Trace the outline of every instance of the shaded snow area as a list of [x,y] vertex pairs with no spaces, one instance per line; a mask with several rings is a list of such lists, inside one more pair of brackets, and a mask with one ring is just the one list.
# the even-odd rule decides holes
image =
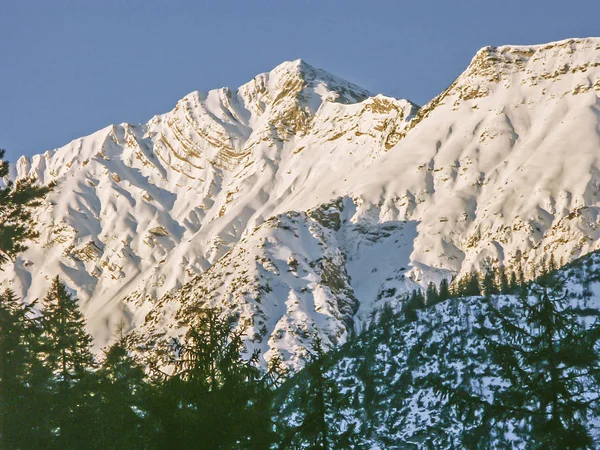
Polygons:
[[[335,417],[328,417],[332,429],[354,427],[362,440],[359,448],[386,449],[465,448],[459,439],[460,434],[465,428],[465,421],[457,415],[456,409],[448,408],[447,397],[435,392],[433,386],[443,386],[451,392],[457,387],[466,385],[484,399],[491,400],[493,387],[508,385],[508,381],[501,378],[478,331],[484,326],[494,341],[503,337],[497,322],[490,322],[488,311],[490,304],[499,309],[506,308],[518,316],[524,317],[516,296],[496,295],[489,298],[481,297],[454,298],[419,312],[416,320],[412,322],[404,320],[399,315],[371,327],[362,334],[330,355],[333,362],[327,370],[327,375],[335,379],[346,397],[350,399],[350,407]],[[600,253],[595,253],[574,262],[563,270],[568,278],[569,304],[581,310],[581,320],[590,323],[600,316]],[[534,442],[524,441],[511,431],[518,423],[509,419],[496,426],[490,449],[524,449],[533,448]],[[280,414],[292,425],[299,425],[300,416],[296,412],[297,404],[289,399],[299,398],[304,385],[301,372],[291,386],[285,387]],[[600,442],[600,417],[589,417],[595,442]],[[597,398],[598,392],[590,391],[587,398]],[[478,416],[468,420],[471,425],[478,423]]]
[[286,62],[235,89],[225,88],[185,95],[170,112],[153,117],[146,125],[117,124],[32,158],[21,158],[12,172],[14,176],[34,175],[43,183],[55,181],[57,186],[36,214],[40,238],[0,274],[0,282],[30,302],[43,296],[53,276],[59,275],[79,298],[97,349],[105,345],[122,320],[130,330],[149,330],[162,337],[184,331],[182,319],[193,320],[193,307],[180,317],[175,314],[180,305],[207,304],[220,306],[248,326],[248,348],[260,348],[265,359],[278,353],[295,368],[302,365],[304,347],[315,329],[320,333],[327,348],[344,343],[352,334],[364,330],[373,311],[411,289],[477,269],[501,265],[511,267],[517,259],[527,267],[550,254],[565,263],[600,248],[600,133],[600,40],[593,37],[525,47],[487,47],[479,51],[464,72],[443,93],[421,108],[408,101],[376,95],[299,60]]
[[[315,332],[320,333],[328,347],[339,345],[365,326],[374,308],[388,300],[393,289],[401,291],[418,287],[418,283],[410,278],[410,255],[416,227],[409,222],[379,223],[375,221],[355,221],[353,203],[350,199],[340,200],[302,213],[288,213],[271,218],[255,230],[207,271],[179,290],[162,298],[148,316],[140,331],[141,340],[154,340],[148,336],[160,336],[165,339],[180,335],[186,330],[180,324],[193,321],[198,306],[223,306],[248,328],[248,350],[260,349],[266,359],[278,354],[295,368],[301,367],[309,344]],[[396,250],[383,259],[376,256],[386,247]],[[360,260],[369,270],[360,270]],[[183,312],[174,317],[181,306]]]

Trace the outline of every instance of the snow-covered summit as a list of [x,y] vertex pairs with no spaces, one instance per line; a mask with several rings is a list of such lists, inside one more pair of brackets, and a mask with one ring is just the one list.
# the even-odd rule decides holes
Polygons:
[[[234,90],[223,88],[204,93],[192,92],[179,101],[171,112],[155,116],[146,125],[116,124],[57,149],[30,158],[24,157],[17,162],[17,176],[34,175],[43,183],[55,181],[59,184],[39,211],[40,239],[2,274],[5,283],[29,300],[42,296],[51,277],[58,274],[77,292],[99,346],[105,343],[120,319],[136,324],[152,305],[152,301],[212,266],[246,234],[274,214],[296,209],[302,210],[330,199],[322,184],[332,185],[342,176],[368,164],[391,147],[390,143],[418,109],[411,102],[378,96],[369,98],[369,92],[301,61],[287,62]],[[122,302],[128,297],[136,306]]]
[[18,173],[36,175],[42,182],[57,181],[58,185],[38,214],[41,238],[0,275],[4,283],[29,301],[42,296],[52,276],[59,274],[78,295],[98,346],[106,343],[120,319],[136,328],[146,321],[153,333],[174,330],[173,312],[177,305],[199,301],[227,307],[250,325],[252,344],[268,356],[279,353],[292,362],[299,361],[302,344],[315,326],[332,346],[365,325],[371,312],[389,296],[435,280],[490,265],[534,264],[550,253],[566,262],[600,247],[600,40],[594,38],[527,47],[490,47],[479,51],[468,68],[441,94],[419,110],[412,102],[372,94],[301,61],[287,62],[234,90],[225,88],[188,94],[171,110],[142,125],[116,124],[53,151],[18,161]]

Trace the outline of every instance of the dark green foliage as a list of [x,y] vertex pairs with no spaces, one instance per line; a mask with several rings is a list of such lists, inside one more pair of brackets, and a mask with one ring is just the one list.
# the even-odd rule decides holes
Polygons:
[[440,300],[439,294],[436,285],[432,282],[431,281],[428,285],[426,292],[426,305],[428,306],[432,306],[438,303]]
[[225,318],[216,309],[204,309],[199,311],[197,317],[184,338],[173,342],[169,350],[170,360],[174,367],[174,375],[166,378],[160,396],[162,405],[152,411],[159,419],[160,431],[157,438],[161,448],[228,449],[268,449],[274,437],[271,421],[271,391],[268,386],[276,377],[275,373],[263,374],[258,367],[258,353],[253,353],[248,359],[244,359],[243,328],[236,329],[233,322]]
[[450,296],[449,285],[447,278],[443,278],[440,283],[438,297],[440,302],[447,300],[451,295]]
[[467,433],[462,438],[479,448],[486,445],[493,428],[498,436],[509,420],[520,425],[512,431],[532,448],[549,449],[580,449],[595,448],[588,427],[599,399],[600,371],[600,357],[598,345],[600,337],[600,322],[586,326],[577,312],[570,304],[564,277],[553,271],[542,275],[530,288],[530,295],[521,294],[517,306],[498,308],[491,302],[487,307],[489,326],[481,327],[480,334],[493,362],[499,369],[498,375],[508,383],[494,387],[491,401],[473,392],[469,386],[449,394],[457,410],[480,416],[481,422]]
[[499,291],[496,282],[495,271],[489,270],[484,274],[483,283],[483,294],[486,296],[490,296],[498,293]]
[[499,266],[496,272],[497,288],[497,292],[508,293],[511,291],[511,284],[509,280],[509,276],[507,275],[506,270],[504,266]]
[[49,428],[46,423],[46,418],[37,406],[48,400],[48,393],[45,388],[50,376],[37,358],[39,330],[36,325],[31,307],[18,300],[11,291],[0,294],[0,448],[22,449],[41,446],[49,438]]
[[412,321],[417,320],[418,316],[417,311],[424,308],[426,305],[426,300],[423,294],[420,290],[413,290],[413,291],[404,304],[402,310],[407,320]]
[[[600,381],[600,355],[598,351],[598,341],[600,337],[600,322],[587,327],[582,322],[581,318],[569,303],[564,277],[553,271],[541,276],[532,287],[533,301],[531,297],[521,296],[520,303],[525,313],[525,323],[519,324],[509,316],[492,309],[493,318],[500,321],[508,337],[505,342],[488,341],[494,357],[501,362],[502,375],[513,382],[510,387],[497,393],[494,400],[496,412],[501,415],[510,414],[524,419],[529,425],[524,432],[530,434],[538,444],[538,448],[556,449],[577,448],[593,448],[593,441],[587,429],[587,423],[592,411],[592,407],[598,400],[598,385]],[[551,259],[549,269],[556,267]]]
[[149,393],[149,388],[146,384],[146,377],[142,366],[129,354],[126,338],[121,332],[116,341],[104,351],[104,359],[96,375],[97,381],[95,388],[97,392],[95,421],[94,428],[98,430],[93,435],[97,443],[97,448],[126,449],[150,447],[148,432],[144,418],[145,401]]
[[477,296],[481,295],[481,288],[479,278],[479,274],[474,270],[464,278],[463,283],[462,289],[461,296]]
[[42,316],[40,320],[41,328],[41,359],[44,367],[52,373],[54,378],[52,385],[52,399],[49,405],[49,417],[57,431],[50,447],[57,448],[73,448],[77,442],[84,442],[89,435],[90,423],[94,422],[95,399],[94,392],[94,378],[90,375],[95,363],[91,350],[92,337],[85,331],[85,321],[79,309],[77,299],[68,293],[64,284],[57,276],[53,281],[51,287],[43,301]]
[[92,343],[92,339],[85,329],[85,320],[79,308],[77,299],[67,292],[66,287],[57,275],[53,280],[51,287],[43,301],[42,334],[42,340],[44,344],[44,353],[43,358],[45,366],[49,368],[63,387],[68,388],[84,377],[94,363],[94,359],[90,349]]
[[283,449],[303,448],[328,450],[337,449],[354,448],[359,439],[352,424],[346,420],[344,409],[350,405],[351,397],[343,394],[338,381],[327,373],[328,358],[324,351],[320,337],[315,334],[305,369],[301,372],[302,388],[298,390],[294,410],[300,417],[296,424],[289,424],[284,421],[279,424],[279,434],[281,439],[276,448]]
[[267,372],[258,369],[258,352],[244,359],[243,329],[238,328],[219,311],[211,309],[199,311],[197,319],[181,341],[174,341],[168,350],[174,371],[172,375],[157,377],[150,384],[143,368],[130,353],[125,335],[121,332],[115,343],[106,349],[100,366],[91,353],[91,338],[85,330],[85,322],[75,299],[57,277],[43,301],[41,315],[36,316],[30,307],[17,300],[10,291],[0,296],[0,439],[0,448],[23,449],[125,449],[142,448],[171,449],[268,449],[275,440],[272,405],[273,392],[285,374],[280,358],[272,358]]
[[[52,186],[36,186],[34,178],[25,178],[14,183],[10,181],[4,187],[0,188],[0,267],[10,259],[26,249],[24,242],[37,236],[32,219],[32,209],[40,204],[40,200],[48,193]],[[8,163],[2,159],[6,151],[0,149],[0,178],[6,177],[8,173]]]
[[519,284],[517,272],[512,271],[510,272],[509,281],[509,290],[508,292],[512,293],[516,292],[519,286]]

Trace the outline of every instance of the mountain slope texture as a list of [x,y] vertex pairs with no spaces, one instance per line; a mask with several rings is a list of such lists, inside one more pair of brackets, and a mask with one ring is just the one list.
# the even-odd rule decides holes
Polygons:
[[154,340],[180,335],[198,305],[217,305],[233,312],[248,329],[248,350],[260,349],[264,359],[279,355],[294,368],[302,366],[313,331],[320,334],[326,347],[337,346],[366,327],[373,312],[397,295],[427,284],[493,266],[535,265],[548,254],[565,263],[600,248],[600,38],[589,38],[531,46],[486,47],[479,51],[465,71],[442,93],[422,108],[411,102],[374,94],[300,61],[286,62],[238,88],[189,93],[171,110],[142,125],[116,124],[55,150],[17,161],[12,177],[35,176],[43,183],[56,182],[57,186],[37,213],[40,238],[0,274],[1,283],[28,301],[41,297],[57,273],[77,295],[98,348],[106,344],[120,322]]
[[[504,325],[491,311],[501,312],[514,325],[520,324],[535,336],[536,332],[525,323],[532,318],[523,307],[523,299],[536,303],[534,290],[520,288],[510,294],[452,298],[428,308],[421,309],[410,319],[404,313],[379,312],[379,319],[372,322],[369,330],[327,355],[327,362],[323,365],[326,378],[335,382],[346,401],[343,406],[329,407],[326,416],[334,442],[340,442],[344,430],[355,429],[355,443],[344,448],[385,449],[463,449],[600,448],[600,422],[597,401],[589,410],[584,422],[594,445],[581,447],[571,442],[567,445],[543,443],[531,430],[532,418],[543,409],[537,404],[529,416],[520,416],[517,408],[485,429],[483,409],[476,401],[470,404],[472,411],[458,407],[453,394],[460,391],[474,393],[483,400],[509,407],[499,399],[499,392],[516,382],[507,378],[502,365],[507,360],[500,360],[487,339],[499,342],[511,342],[511,328]],[[567,309],[587,327],[597,322],[600,315],[600,252],[593,252],[565,266],[556,275],[565,281],[566,302],[557,308],[563,315]],[[281,422],[292,427],[300,425],[304,414],[301,401],[309,380],[304,370],[284,384],[279,393],[278,408]],[[586,367],[580,380],[593,388],[581,390],[569,385],[571,397],[581,402],[598,399],[597,380]],[[543,384],[550,371],[532,371],[539,386]],[[523,397],[531,402],[540,397],[540,392],[525,390]],[[298,438],[297,448],[311,448]],[[530,368],[525,361],[519,369],[526,371]],[[571,345],[581,345],[580,341],[574,340]],[[477,435],[477,427],[484,430]]]

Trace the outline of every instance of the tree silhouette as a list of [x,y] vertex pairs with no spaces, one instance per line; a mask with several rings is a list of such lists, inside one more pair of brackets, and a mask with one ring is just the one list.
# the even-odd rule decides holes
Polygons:
[[41,447],[48,437],[47,417],[38,406],[48,401],[48,384],[50,375],[37,358],[39,347],[39,332],[32,307],[18,300],[12,291],[6,290],[0,297],[0,448],[22,448]]
[[121,326],[116,341],[104,351],[104,359],[96,375],[97,379],[97,399],[95,415],[97,419],[95,425],[98,429],[94,436],[98,443],[98,448],[127,449],[144,447],[148,446],[148,434],[145,429],[144,414],[144,405],[145,397],[148,393],[146,382],[146,375],[143,368],[129,352],[126,337]]
[[521,294],[517,306],[499,308],[489,302],[487,318],[492,328],[483,327],[481,333],[493,361],[498,368],[500,377],[507,382],[492,388],[492,400],[464,390],[457,390],[452,400],[466,411],[480,410],[484,418],[480,427],[472,430],[469,439],[481,442],[489,436],[490,427],[500,430],[508,421],[517,424],[511,431],[536,448],[553,449],[578,449],[593,448],[594,443],[589,431],[589,421],[600,399],[598,388],[600,381],[600,355],[598,349],[600,334],[600,324],[597,320],[592,324],[587,323],[570,303],[564,276],[555,272],[544,273],[528,291]]
[[180,448],[231,449],[237,448],[257,449],[268,448],[273,440],[271,418],[271,393],[269,387],[270,381],[277,379],[271,374],[262,374],[259,368],[258,352],[253,352],[249,358],[244,357],[245,348],[243,343],[244,329],[235,327],[233,321],[225,318],[219,309],[200,309],[183,340],[173,340],[170,350],[170,361],[174,368],[173,375],[166,379],[163,395],[174,410],[166,412],[173,417],[166,417],[162,414],[163,437],[170,436],[168,445]]
[[[26,249],[25,241],[37,236],[32,218],[32,209],[40,204],[40,200],[52,189],[53,185],[43,186],[36,186],[34,178],[24,178],[14,182],[10,181],[6,182],[4,187],[0,187],[0,267],[10,259]],[[0,179],[8,176],[8,162],[2,160],[6,151],[0,148]]]
[[89,376],[94,364],[94,358],[91,350],[92,338],[85,330],[85,321],[79,308],[77,299],[67,292],[65,285],[57,275],[42,303],[41,333],[42,352],[41,356],[44,366],[54,375],[54,395],[50,404],[51,416],[57,427],[56,438],[53,442],[57,448],[71,448],[77,445],[76,442],[84,442],[89,431],[87,421],[93,421],[94,398],[93,378]]
[[297,448],[304,448],[330,450],[332,449],[353,448],[358,440],[352,425],[345,416],[344,411],[350,404],[350,399],[342,393],[338,381],[332,375],[328,374],[326,368],[328,359],[323,347],[321,338],[315,333],[309,354],[309,359],[304,369],[300,375],[302,386],[298,393],[298,403],[294,411],[301,417],[299,425],[290,427],[285,424],[281,428],[282,437],[278,449]]

